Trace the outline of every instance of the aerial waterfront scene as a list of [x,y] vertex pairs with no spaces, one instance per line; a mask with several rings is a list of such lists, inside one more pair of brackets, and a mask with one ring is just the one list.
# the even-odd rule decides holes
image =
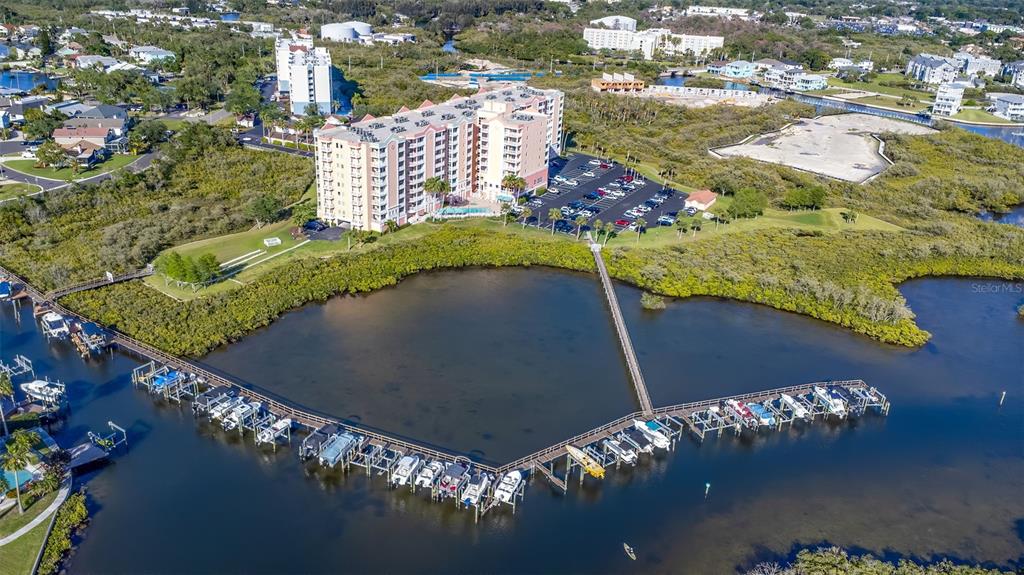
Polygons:
[[983,1],[690,3],[557,1],[137,0],[0,0],[0,454],[0,574],[385,573],[1014,574],[1024,567],[1024,18],[1019,5]]

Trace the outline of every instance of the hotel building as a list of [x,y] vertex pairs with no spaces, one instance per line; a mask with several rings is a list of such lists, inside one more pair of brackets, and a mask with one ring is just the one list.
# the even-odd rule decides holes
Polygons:
[[318,217],[332,223],[346,222],[358,229],[382,231],[390,219],[400,225],[418,221],[427,215],[435,202],[424,190],[425,180],[436,176],[448,182],[453,195],[490,201],[509,200],[501,182],[507,174],[513,174],[524,179],[528,191],[547,185],[549,153],[561,151],[563,95],[559,90],[541,90],[523,86],[515,86],[465,97],[455,97],[441,105],[426,101],[416,110],[403,109],[392,116],[381,118],[366,117],[352,125],[319,130],[315,133]]

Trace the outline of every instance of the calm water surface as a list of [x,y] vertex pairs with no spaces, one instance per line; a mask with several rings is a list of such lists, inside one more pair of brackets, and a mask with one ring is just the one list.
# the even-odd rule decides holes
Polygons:
[[[822,424],[745,439],[712,439],[700,446],[684,440],[676,451],[561,496],[534,480],[517,515],[498,513],[475,525],[470,514],[385,488],[380,477],[322,475],[300,465],[291,449],[265,450],[196,422],[187,409],[157,405],[128,382],[133,361],[120,356],[87,365],[61,344],[43,343],[27,311],[18,325],[9,306],[0,306],[0,358],[23,352],[44,373],[68,383],[74,412],[56,436],[69,444],[112,419],[130,428],[131,450],[111,465],[85,477],[95,516],[70,566],[70,573],[600,572],[730,573],[761,558],[785,556],[799,546],[828,542],[895,556],[931,557],[940,554],[1012,568],[1024,562],[1024,328],[1013,309],[1024,302],[1024,284],[966,280],[919,280],[902,289],[933,341],[917,351],[887,346],[807,318],[746,304],[704,298],[677,302],[658,314],[641,310],[638,289],[617,288],[656,405],[826,378],[863,377],[887,392],[894,403],[890,416],[834,426]],[[389,429],[500,459],[634,407],[595,278],[536,269],[467,271],[417,276],[393,289],[305,308],[204,361],[301,400]],[[622,540],[636,547],[640,560],[631,563],[620,550]],[[997,406],[1001,390],[1009,391],[1005,405]]]
[[979,216],[982,220],[1014,225],[1020,227],[1024,227],[1024,205],[1019,205],[1012,209],[1006,213],[996,214],[989,212],[982,212]]

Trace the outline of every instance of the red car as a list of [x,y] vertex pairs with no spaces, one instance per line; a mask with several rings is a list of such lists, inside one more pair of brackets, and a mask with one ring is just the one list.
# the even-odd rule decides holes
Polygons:
[[623,176],[621,179],[626,182],[629,183],[633,181],[633,176],[630,176],[626,175],[628,176]]
[[598,166],[602,169],[610,169],[611,167],[611,165],[607,163],[602,163]]
[[629,220],[623,219],[619,219],[613,223],[617,226],[624,227],[628,226],[631,222]]
[[596,192],[599,196],[604,196],[608,193],[607,192],[604,188],[598,188],[597,187]]

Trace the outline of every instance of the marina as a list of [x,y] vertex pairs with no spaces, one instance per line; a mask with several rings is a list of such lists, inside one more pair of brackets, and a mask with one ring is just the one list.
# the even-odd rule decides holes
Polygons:
[[[109,344],[148,361],[132,370],[131,383],[155,397],[174,403],[190,402],[195,416],[219,425],[225,433],[250,434],[255,445],[270,444],[275,450],[281,437],[290,443],[293,425],[306,434],[297,452],[302,460],[314,460],[325,470],[362,468],[367,476],[385,476],[390,486],[428,489],[433,501],[454,500],[456,506],[473,509],[476,520],[502,503],[513,506],[524,497],[526,478],[539,474],[564,493],[576,468],[580,485],[586,475],[603,480],[606,467],[636,464],[640,454],[673,449],[681,436],[691,435],[703,441],[709,434],[732,430],[737,434],[793,424],[799,411],[802,419],[859,417],[871,409],[884,416],[890,407],[884,395],[861,380],[812,383],[716,399],[655,408],[652,403],[615,294],[597,243],[590,243],[641,410],[503,465],[474,460],[462,454],[438,450],[413,441],[327,417],[209,371],[184,359],[169,355],[112,329]],[[36,294],[42,332],[48,338],[64,338],[72,332],[68,326],[94,324],[41,295],[24,281],[7,271],[6,277]],[[36,379],[21,387],[30,397],[47,405],[62,404],[66,395],[63,384]],[[564,456],[565,474],[560,477],[556,468]],[[106,333],[97,326],[94,333]]]
[[[314,460],[303,463],[294,453],[302,437],[275,454],[199,418],[184,416],[189,407],[156,400],[129,382],[133,359],[117,352],[101,363],[63,360],[48,366],[42,359],[71,349],[67,342],[37,345],[25,336],[39,330],[30,320],[17,329],[9,308],[3,311],[5,362],[18,352],[36,360],[38,375],[89,386],[72,393],[71,426],[57,440],[73,445],[79,428],[100,429],[110,417],[127,422],[133,451],[110,470],[86,476],[99,506],[87,537],[70,568],[92,572],[137,572],[158,556],[167,562],[160,572],[188,570],[198,557],[209,564],[204,572],[281,571],[289,564],[314,571],[317,565],[348,565],[363,572],[408,571],[425,562],[451,560],[453,570],[531,571],[533,562],[501,552],[510,545],[531,549],[555,571],[623,572],[623,540],[634,547],[642,569],[654,569],[653,556],[688,572],[725,572],[744,562],[753,541],[784,552],[795,537],[805,540],[823,527],[818,514],[790,519],[784,511],[798,500],[815,507],[825,506],[851,519],[829,527],[839,541],[864,541],[878,550],[880,537],[899,552],[928,553],[928,544],[905,538],[887,522],[897,516],[911,528],[934,525],[936,545],[962,553],[956,535],[912,509],[921,502],[960,518],[956,534],[974,534],[981,515],[1000,524],[1020,507],[1014,503],[1002,511],[956,499],[959,482],[942,470],[948,458],[994,461],[981,485],[1005,502],[1013,473],[1004,456],[1021,403],[1011,387],[1000,423],[986,418],[999,400],[985,397],[1014,375],[1010,365],[994,365],[970,387],[959,384],[973,365],[1007,351],[1013,325],[984,320],[998,348],[960,359],[961,339],[935,319],[935,303],[958,301],[956,286],[969,290],[969,281],[927,280],[910,284],[906,296],[942,351],[940,355],[892,350],[823,324],[761,307],[698,299],[671,305],[664,315],[639,314],[636,290],[621,286],[617,290],[656,405],[754,390],[763,381],[805,380],[819,372],[862,373],[868,382],[878,382],[898,406],[891,419],[871,417],[843,421],[833,417],[772,432],[727,434],[702,446],[692,441],[677,441],[674,451],[657,450],[634,465],[609,468],[603,482],[587,477],[579,489],[574,474],[565,498],[531,480],[514,516],[497,508],[478,524],[452,501],[432,504],[428,490],[385,489],[385,476],[366,477],[363,468],[322,473]],[[679,327],[682,316],[690,327],[678,335],[686,339],[700,332],[709,349],[723,349],[725,341],[748,360],[734,367],[711,360],[717,377],[697,357],[711,357],[701,348],[685,351],[687,393],[673,393],[663,382],[680,371],[652,353],[651,337],[683,350],[652,326]],[[283,529],[280,544],[302,550],[302,555],[271,553],[259,561],[245,559],[253,536],[244,526],[276,521]],[[192,528],[197,537],[187,561],[159,551],[156,532]],[[588,557],[570,560],[563,555],[567,543],[550,541],[543,533],[578,530],[583,519]],[[704,317],[725,316],[753,340],[765,340],[770,356],[752,354],[746,341],[732,339],[742,331],[712,332]],[[359,553],[385,532],[395,537],[400,553],[372,559]],[[998,560],[1015,547],[996,533],[979,553]],[[512,275],[583,283],[575,275],[533,270]],[[139,498],[169,476],[181,488],[158,498]],[[989,299],[963,298],[962,315],[990,318],[981,306]],[[720,537],[733,537],[737,545],[712,556],[700,549]],[[122,526],[140,513],[167,518],[159,526],[140,523],[127,533]],[[875,538],[859,527],[868,514],[886,522]],[[422,294],[422,286],[445,285],[427,277],[394,290]],[[892,479],[904,482],[916,494],[903,500],[890,492]],[[355,303],[373,309],[394,299],[375,295]],[[797,352],[822,358],[797,368]],[[510,277],[503,271],[467,272],[476,275]],[[492,418],[521,419],[522,414],[492,413]],[[983,454],[967,447],[980,442],[990,446]],[[224,519],[209,525],[201,519],[213,513]],[[1010,312],[1005,296],[990,302]],[[671,516],[688,516],[686,523],[663,521]],[[854,494],[842,489],[852,481],[860,486]],[[768,342],[763,328],[782,335]],[[467,282],[467,276],[447,273],[454,281]],[[453,301],[466,301],[463,293],[452,293]],[[325,529],[302,529],[313,521]],[[286,512],[302,508],[301,519]],[[713,484],[705,501],[705,480]],[[928,423],[948,420],[949,428]],[[409,435],[430,437],[424,430]]]

